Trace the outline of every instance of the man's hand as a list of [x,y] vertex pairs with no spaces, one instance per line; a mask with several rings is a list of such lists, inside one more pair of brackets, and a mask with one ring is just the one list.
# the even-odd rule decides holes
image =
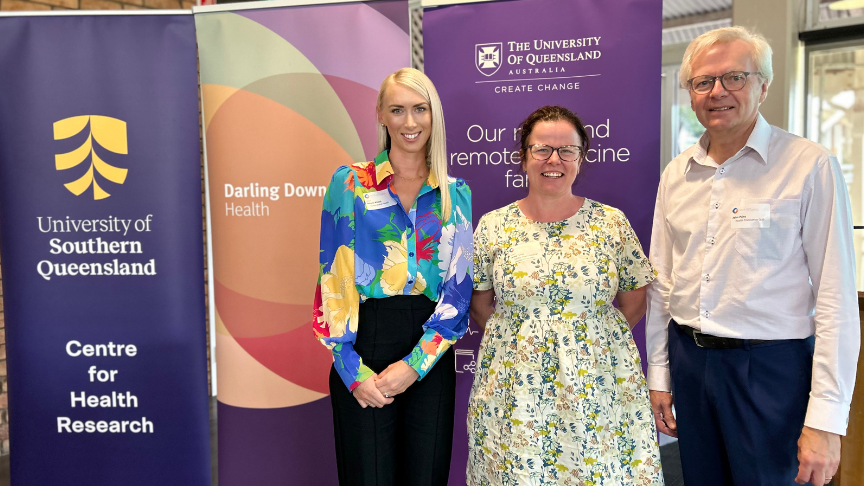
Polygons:
[[380,408],[393,402],[393,398],[385,398],[381,392],[377,388],[375,382],[379,375],[374,374],[356,387],[353,391],[353,395],[364,410],[368,406]]
[[419,374],[413,368],[403,361],[400,360],[390,365],[375,379],[375,383],[379,392],[385,396],[389,397],[393,397],[403,392],[419,378]]
[[675,418],[672,412],[673,398],[671,393],[651,390],[649,392],[652,411],[654,416],[657,430],[671,437],[677,437],[677,426]]
[[811,483],[815,486],[822,486],[829,483],[837,471],[840,460],[841,443],[839,435],[804,426],[800,437],[797,443],[798,449],[799,470],[795,482],[799,484]]

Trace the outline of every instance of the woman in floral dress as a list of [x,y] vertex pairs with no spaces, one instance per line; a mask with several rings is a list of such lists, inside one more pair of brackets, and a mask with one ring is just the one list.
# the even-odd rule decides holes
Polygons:
[[522,166],[529,180],[529,196],[483,216],[474,235],[474,292],[470,310],[473,320],[486,327],[468,410],[469,454],[467,481],[470,486],[524,486],[535,485],[610,486],[663,484],[655,427],[639,356],[630,330],[645,313],[645,291],[655,274],[625,216],[617,209],[572,194],[572,187],[589,146],[588,136],[579,118],[566,108],[547,106],[532,113],[522,124],[521,145]]

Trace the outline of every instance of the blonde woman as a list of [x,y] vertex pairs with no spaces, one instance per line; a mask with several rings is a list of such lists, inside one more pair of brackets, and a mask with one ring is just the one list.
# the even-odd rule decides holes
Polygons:
[[449,473],[455,400],[455,365],[451,345],[466,331],[472,286],[472,237],[470,188],[461,179],[448,178],[443,113],[440,100],[430,80],[418,70],[404,68],[387,77],[380,87],[377,109],[380,154],[372,161],[340,167],[332,178],[323,204],[320,256],[321,271],[315,298],[313,324],[316,337],[334,353],[334,363],[330,376],[339,481],[341,485],[446,485]]

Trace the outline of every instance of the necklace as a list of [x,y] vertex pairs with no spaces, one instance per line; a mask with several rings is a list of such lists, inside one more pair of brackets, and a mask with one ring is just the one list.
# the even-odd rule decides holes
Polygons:
[[403,176],[394,172],[395,176],[407,181],[414,181],[428,178],[428,172],[427,175],[410,178]]

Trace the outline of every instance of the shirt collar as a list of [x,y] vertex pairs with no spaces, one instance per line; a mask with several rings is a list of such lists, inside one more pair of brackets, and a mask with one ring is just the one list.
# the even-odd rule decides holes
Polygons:
[[762,162],[766,165],[770,162],[768,156],[769,143],[772,129],[760,113],[757,118],[756,124],[745,146],[750,147],[760,155]]
[[[771,127],[760,113],[757,117],[756,123],[744,147],[748,147],[759,154],[761,163],[766,165],[769,163],[768,154],[771,132]],[[702,165],[706,165],[707,151],[710,139],[707,130],[700,138],[694,148],[694,150],[684,169],[685,174],[687,173],[694,162]]]
[[374,160],[376,172],[376,182],[380,184],[386,178],[394,174],[391,163],[390,163],[387,150],[386,150],[377,155]]
[[695,145],[690,157],[684,168],[685,175],[689,171],[692,164],[697,163],[701,165],[706,165],[707,151],[709,140],[708,132],[704,132]]
[[[376,181],[379,183],[383,181],[388,177],[395,174],[391,165],[388,152],[386,150],[377,155],[374,160],[376,172]],[[439,186],[439,182],[430,169],[430,171],[425,184],[431,189],[437,189]],[[421,189],[421,194],[426,192],[424,185],[424,189]]]

